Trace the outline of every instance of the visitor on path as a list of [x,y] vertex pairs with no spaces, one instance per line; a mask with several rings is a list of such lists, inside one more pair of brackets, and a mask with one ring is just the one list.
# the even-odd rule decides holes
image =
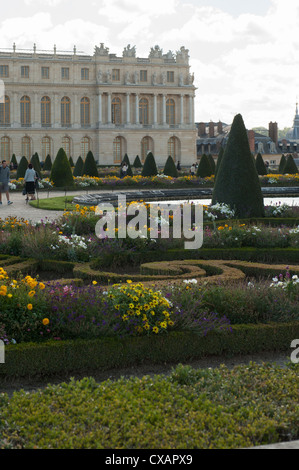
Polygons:
[[125,178],[123,177],[127,176],[128,167],[126,163],[123,163],[121,167],[121,171],[120,178]]
[[34,169],[32,164],[30,162],[25,173],[24,179],[25,185],[25,194],[27,195],[26,200],[27,202],[28,200],[28,195],[30,196],[30,200],[35,200],[35,194],[36,182],[38,178],[38,174],[37,173]]
[[192,176],[194,176],[196,169],[196,168],[195,164],[192,164],[190,170],[191,177]]
[[10,170],[8,165],[7,164],[6,160],[2,160],[2,164],[0,167],[0,205],[2,205],[2,192],[6,194],[7,204],[9,205],[13,203],[9,198],[9,185],[8,185],[10,177]]
[[180,161],[178,161],[177,166],[177,170],[180,171],[181,169]]

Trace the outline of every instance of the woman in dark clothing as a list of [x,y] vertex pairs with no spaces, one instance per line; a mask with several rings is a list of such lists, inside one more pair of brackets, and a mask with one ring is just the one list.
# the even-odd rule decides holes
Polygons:
[[27,201],[28,199],[28,195],[29,195],[31,200],[35,200],[35,188],[36,176],[36,172],[33,168],[33,166],[30,162],[27,169],[24,177],[26,194],[27,194]]

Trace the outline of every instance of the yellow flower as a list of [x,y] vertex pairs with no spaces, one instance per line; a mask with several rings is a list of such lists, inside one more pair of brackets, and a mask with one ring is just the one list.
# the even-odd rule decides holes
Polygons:
[[49,323],[49,319],[48,318],[44,318],[42,321],[43,325],[48,325]]
[[128,285],[129,284],[132,283],[132,280],[127,280]]
[[33,307],[32,304],[28,304],[27,307],[28,310],[32,310]]
[[95,285],[97,284],[97,281],[93,280],[95,281],[92,281],[92,284]]
[[12,294],[8,294],[7,297],[10,298],[12,297]]
[[167,327],[167,323],[165,322],[161,322],[160,326],[162,327],[160,328],[166,328]]
[[40,282],[39,285],[39,287],[42,291],[45,287],[44,283]]
[[33,290],[31,290],[28,294],[29,297],[33,297],[35,295],[35,291]]
[[157,334],[159,330],[160,329],[156,326],[154,327],[153,328],[153,332]]

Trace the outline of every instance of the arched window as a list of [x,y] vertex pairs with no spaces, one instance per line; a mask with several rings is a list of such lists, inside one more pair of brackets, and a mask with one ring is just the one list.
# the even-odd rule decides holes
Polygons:
[[173,99],[168,99],[166,102],[166,120],[167,124],[172,125],[176,124],[175,123],[175,103]]
[[85,97],[84,96],[81,100],[80,105],[80,115],[81,127],[89,127],[90,125],[90,102],[89,98]]
[[2,159],[9,160],[10,158],[10,138],[8,137],[2,137],[1,140],[1,161]]
[[45,162],[47,155],[51,155],[51,142],[50,137],[46,136],[42,138],[42,158]]
[[150,141],[149,137],[144,137],[141,142],[141,160],[143,164],[145,160],[147,155],[150,150]]
[[21,99],[20,103],[21,107],[21,126],[23,127],[27,127],[31,126],[31,105],[30,98],[27,96],[23,96]]
[[51,124],[51,101],[49,97],[48,96],[44,96],[41,100],[41,123],[42,127],[49,127]]
[[0,103],[0,126],[4,126],[3,127],[11,125],[10,124],[10,100],[8,96],[5,96],[5,100],[4,103]]
[[30,138],[26,136],[22,138],[22,156],[25,156],[29,162],[30,158],[31,160],[31,145]]
[[116,137],[113,142],[113,155],[114,163],[121,163],[122,159],[122,138],[120,137]]
[[90,138],[86,136],[82,138],[81,143],[81,156],[84,160],[86,157],[86,156],[90,149]]
[[62,143],[62,147],[64,150],[68,158],[70,157],[70,149],[71,145],[70,138],[66,136],[64,138],[63,136]]
[[175,162],[178,157],[179,159],[179,142],[177,138],[173,136],[168,141],[168,155],[170,155],[173,159]]
[[139,102],[139,120],[140,124],[147,125],[148,123],[148,101],[146,98],[142,98]]
[[64,127],[70,127],[71,123],[70,109],[71,103],[70,99],[66,96],[62,98],[61,103],[61,126]]
[[117,124],[121,124],[121,102],[120,98],[114,98],[112,101],[111,105],[111,109],[112,123]]

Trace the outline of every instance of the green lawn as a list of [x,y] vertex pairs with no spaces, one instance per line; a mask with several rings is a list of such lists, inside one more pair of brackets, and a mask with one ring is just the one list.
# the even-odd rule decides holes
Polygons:
[[72,204],[72,199],[73,201],[74,196],[59,196],[61,197],[45,198],[33,201],[30,201],[29,204],[34,207],[46,210],[53,210],[58,211],[71,210],[74,208],[74,204]]

